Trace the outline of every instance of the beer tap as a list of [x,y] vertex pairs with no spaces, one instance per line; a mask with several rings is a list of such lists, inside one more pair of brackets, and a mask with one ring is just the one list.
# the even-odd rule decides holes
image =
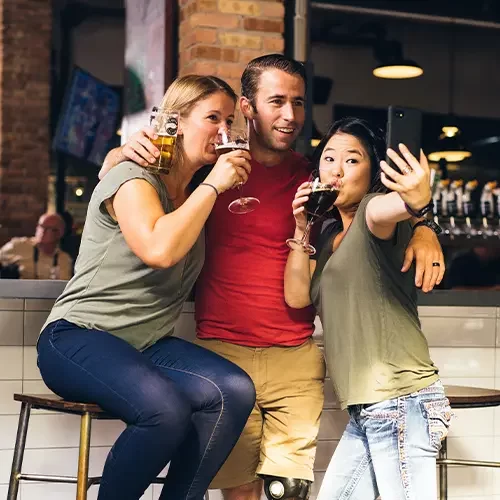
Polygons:
[[489,220],[493,218],[494,214],[494,207],[495,209],[493,191],[496,187],[497,183],[496,181],[490,181],[485,184],[482,191],[480,201],[480,205],[482,220],[482,225],[484,232],[485,237],[494,234],[489,225]]
[[462,232],[456,224],[455,217],[463,215],[463,180],[459,179],[451,182],[448,193],[447,202],[447,209],[450,220],[450,228],[451,235],[460,235]]
[[439,179],[438,181],[434,183],[432,196],[433,206],[433,210],[434,222],[439,225],[440,222],[439,219],[442,215],[442,206],[441,202],[442,194],[442,189],[441,184]]
[[[450,179],[440,179],[438,187],[440,194],[438,201],[440,209],[440,216],[445,219],[446,219],[449,214],[448,211],[448,203],[450,192]],[[445,234],[450,234],[449,224],[443,221],[441,225]]]
[[461,178],[452,182],[451,187],[455,191],[455,196],[456,216],[461,218],[464,214],[463,199],[464,201],[464,182]]
[[465,189],[463,195],[463,211],[465,216],[465,220],[467,237],[470,238],[471,236],[476,234],[476,229],[472,227],[471,220],[476,215],[475,210],[474,202],[472,196],[472,194],[478,186],[478,180],[473,180],[469,181],[465,184]]
[[494,235],[497,236],[500,234],[500,187],[497,186],[493,191],[494,196],[495,200],[495,213],[497,229],[494,230]]
[[448,179],[441,179],[439,185],[441,189],[440,206],[441,204],[441,215],[445,217],[448,215],[448,200],[449,194],[450,180]]

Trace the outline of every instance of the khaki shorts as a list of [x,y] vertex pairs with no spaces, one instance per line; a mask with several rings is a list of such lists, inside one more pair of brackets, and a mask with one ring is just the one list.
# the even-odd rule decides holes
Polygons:
[[216,340],[203,340],[197,339],[195,343],[216,353],[233,362],[247,372],[255,384],[257,397],[256,404],[238,441],[227,460],[210,486],[213,489],[226,489],[250,483],[256,479],[256,474],[264,474],[292,478],[314,480],[313,470],[320,417],[323,405],[323,383],[325,375],[325,364],[322,351],[318,348],[312,339],[297,347],[278,347],[258,348],[246,347]]

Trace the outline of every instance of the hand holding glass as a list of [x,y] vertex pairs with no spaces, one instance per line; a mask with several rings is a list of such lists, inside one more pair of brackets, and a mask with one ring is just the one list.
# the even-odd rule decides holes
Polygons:
[[[215,148],[217,156],[221,155],[228,152],[241,149],[249,151],[249,147],[248,134],[246,128],[239,128],[232,126],[230,130],[224,129],[220,131],[218,143]],[[244,214],[255,210],[260,203],[259,199],[252,197],[242,197],[242,184],[238,184],[238,188],[240,197],[229,204],[228,208],[232,213],[239,214]]]
[[299,248],[309,255],[315,255],[316,249],[310,244],[307,241],[312,225],[323,217],[327,213],[334,203],[337,198],[339,191],[339,186],[337,185],[322,183],[319,178],[314,178],[311,184],[311,192],[308,200],[305,205],[305,209],[307,214],[307,224],[301,239],[293,238],[286,240],[287,245],[293,249]]
[[156,161],[147,167],[157,173],[167,174],[170,172],[175,146],[178,128],[178,120],[179,116],[177,112],[163,108],[153,107],[150,119],[150,124],[154,129],[158,137],[151,142],[160,150],[160,154]]

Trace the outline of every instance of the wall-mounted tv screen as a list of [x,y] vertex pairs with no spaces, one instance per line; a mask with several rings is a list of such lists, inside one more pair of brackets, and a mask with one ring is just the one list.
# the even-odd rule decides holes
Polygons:
[[117,124],[120,112],[120,94],[113,88],[79,67],[75,67],[72,73],[59,117],[56,131],[53,141],[53,149],[59,152],[68,154],[96,165],[100,166],[109,150],[110,142],[116,138]]

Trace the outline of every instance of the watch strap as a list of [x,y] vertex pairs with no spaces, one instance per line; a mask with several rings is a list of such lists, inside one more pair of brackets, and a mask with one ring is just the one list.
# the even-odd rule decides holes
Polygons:
[[425,226],[429,228],[433,231],[438,235],[442,233],[442,229],[438,224],[431,220],[427,219],[419,221],[417,223],[413,225],[413,232],[417,227],[421,226]]

